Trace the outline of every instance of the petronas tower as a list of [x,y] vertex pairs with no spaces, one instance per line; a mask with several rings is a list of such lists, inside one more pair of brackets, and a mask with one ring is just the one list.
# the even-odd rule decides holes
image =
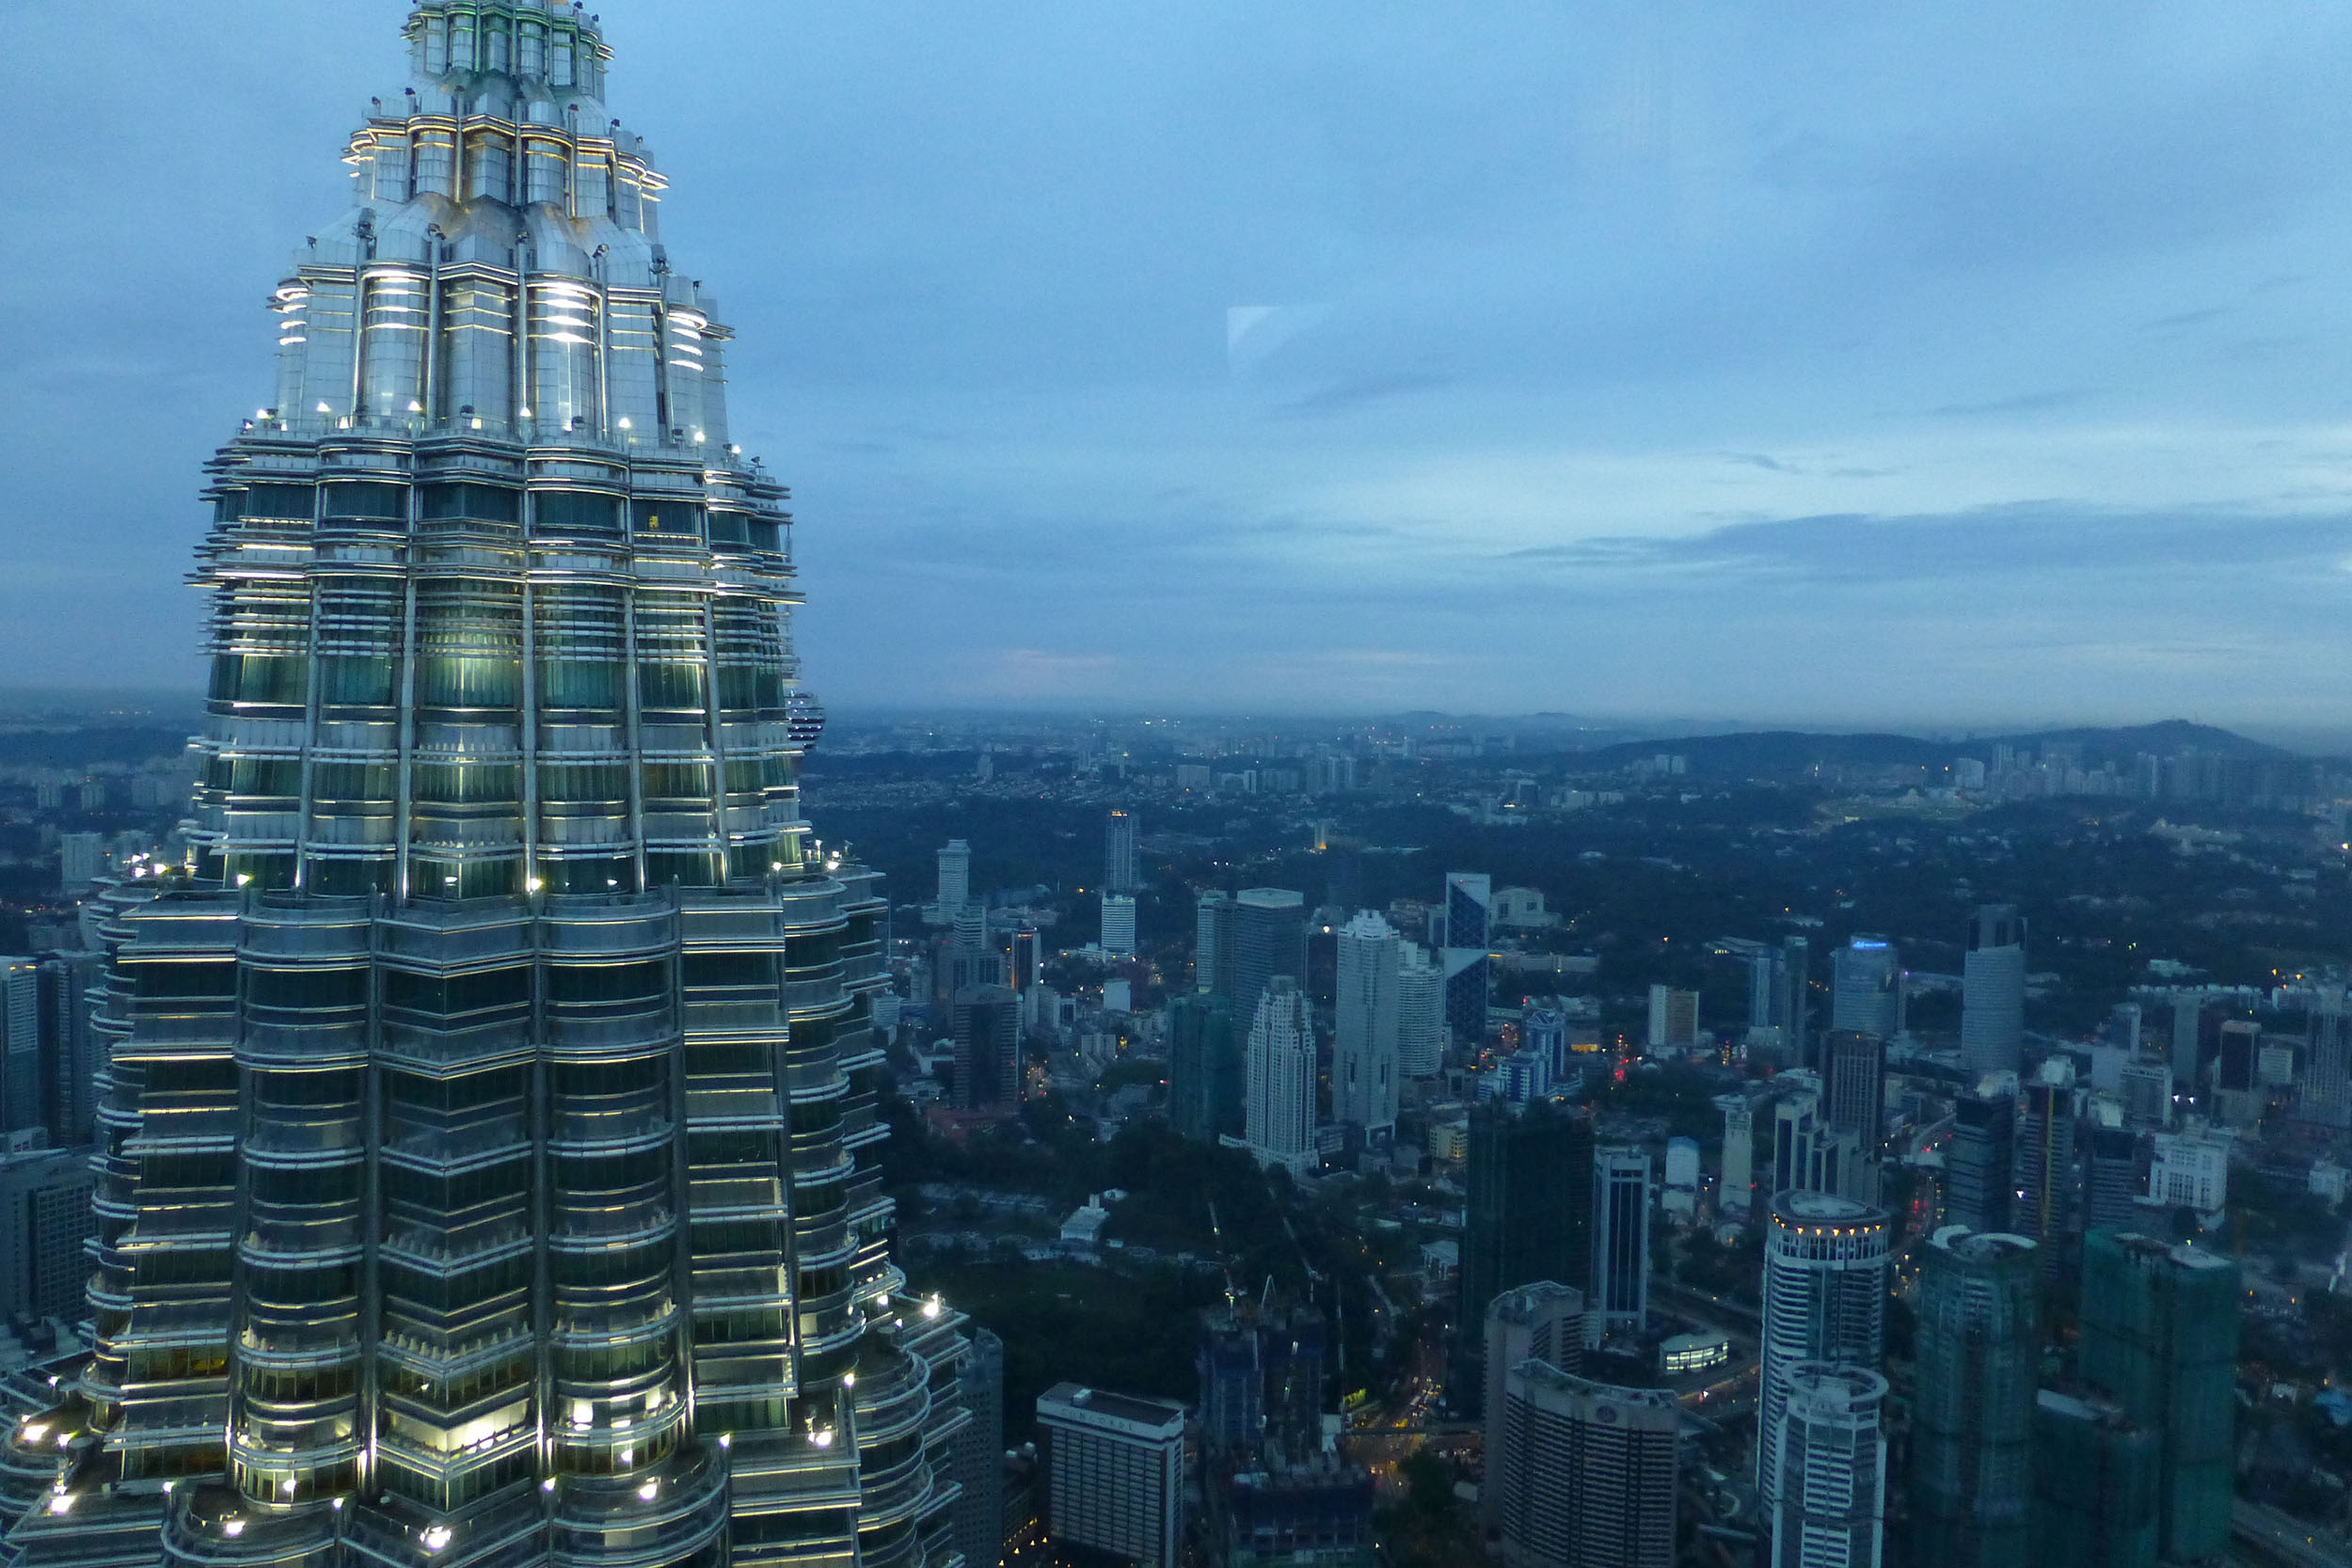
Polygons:
[[0,1451],[0,1504],[13,1563],[411,1568],[821,1564],[844,1568],[948,1568],[960,1320],[903,1295],[880,1181],[871,997],[883,985],[884,908],[873,876],[817,844],[800,812],[790,607],[797,601],[785,489],[728,442],[724,325],[659,241],[664,178],[604,103],[609,55],[594,16],[554,0],[423,0],[405,28],[413,86],[373,101],[348,148],[350,210],[311,239],[273,293],[278,384],[207,468],[213,518],[194,579],[210,596],[211,691],[185,867],[108,892],[97,1222],[88,1300],[95,1354]]

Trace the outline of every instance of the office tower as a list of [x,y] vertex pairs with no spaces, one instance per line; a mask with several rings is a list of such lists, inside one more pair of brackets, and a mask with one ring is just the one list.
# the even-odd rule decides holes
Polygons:
[[2041,1244],[2040,1262],[2046,1279],[2058,1274],[2074,1187],[2075,1098],[2071,1063],[2059,1057],[2045,1061],[2034,1080],[2024,1086],[2016,1164],[2018,1200],[2013,1229]]
[[1866,1154],[1875,1154],[1883,1139],[1886,1044],[1883,1037],[1833,1030],[1823,1041],[1823,1108],[1828,1123],[1836,1130],[1854,1133]]
[[1504,1379],[1502,1450],[1488,1450],[1488,1484],[1499,1490],[1502,1557],[1507,1568],[1671,1568],[1676,1560],[1679,1402],[1669,1390],[1619,1388],[1597,1384],[1531,1358],[1511,1369]]
[[1104,891],[1111,894],[1134,895],[1141,889],[1136,819],[1126,811],[1115,809],[1109,815],[1106,825]]
[[0,1323],[15,1316],[77,1321],[84,1317],[89,1271],[84,1248],[94,1228],[92,1200],[95,1180],[88,1148],[53,1149],[39,1147],[38,1134],[25,1140],[33,1146],[0,1154]]
[[1964,964],[1962,1041],[1963,1069],[1971,1074],[2021,1070],[2026,968],[2026,922],[2014,906],[1994,905],[1979,908],[1970,923]]
[[1649,1225],[1652,1171],[1649,1154],[1638,1148],[1606,1148],[1597,1150],[1593,1181],[1594,1198],[1592,1291],[1593,1314],[1587,1330],[1596,1342],[1606,1333],[1640,1334],[1645,1323],[1650,1256]]
[[2162,1061],[2144,1059],[2128,1064],[2121,1071],[2119,1088],[2126,1126],[2136,1131],[2160,1131],[2169,1127],[2172,1106],[2172,1080],[2169,1067]]
[[1773,1486],[1762,1499],[1770,1530],[1772,1568],[1878,1568],[1883,1557],[1885,1504],[1886,1443],[1881,1421],[1888,1386],[1884,1377],[1866,1367],[1808,1360],[1788,1369],[1785,1413],[1774,1430]]
[[1806,1060],[1815,1008],[1809,940],[1797,935],[1783,939],[1777,979],[1779,990],[1773,1022],[1782,1029],[1797,1061]]
[[955,1067],[954,1105],[959,1110],[971,1111],[1016,1107],[1023,1098],[1024,1063],[1019,997],[1009,988],[992,985],[964,988],[954,996],[952,1022]]
[[0,958],[0,1143],[8,1135],[37,1128],[46,1131],[51,1114],[50,1101],[42,1093],[42,1063],[40,965],[31,958]]
[[1169,1119],[1172,1130],[1184,1138],[1206,1142],[1243,1133],[1246,1070],[1242,1047],[1235,1037],[1231,1011],[1221,997],[1198,993],[1170,1001],[1168,1012],[1169,1064]]
[[1136,901],[1131,896],[1120,895],[1104,895],[1101,900],[1101,946],[1105,954],[1114,958],[1134,958],[1136,948]]
[[1232,1006],[1236,1019],[1255,1019],[1260,1000],[1275,976],[1289,976],[1303,990],[1308,978],[1304,895],[1288,889],[1247,888],[1235,895],[1230,913],[1232,933],[1228,952],[1219,956],[1217,990]]
[[970,876],[971,850],[967,840],[951,841],[937,853],[937,904],[942,915],[949,919],[972,902]]
[[1424,948],[1406,941],[1401,950],[1397,989],[1398,1007],[1399,1072],[1406,1079],[1433,1078],[1441,1069],[1446,1033],[1442,973]]
[[1253,1455],[1262,1442],[1272,1442],[1292,1455],[1303,1455],[1320,1447],[1325,1399],[1325,1363],[1328,1328],[1323,1314],[1311,1307],[1262,1307],[1246,1298],[1204,1311],[1196,1366],[1200,1381],[1203,1439],[1213,1451],[1236,1456]]
[[1291,975],[1274,975],[1261,999],[1249,1033],[1246,1055],[1245,1141],[1249,1151],[1263,1167],[1281,1166],[1295,1175],[1311,1174],[1320,1163],[1315,1140],[1317,1071],[1313,1034],[1306,998]]
[[1486,874],[1454,873],[1447,877],[1445,890],[1445,948],[1443,959],[1446,1024],[1455,1045],[1474,1050],[1485,1041],[1491,990],[1489,954],[1492,881]]
[[1650,988],[1646,1047],[1650,1055],[1692,1048],[1697,1044],[1699,993],[1654,984]]
[[1786,989],[1782,980],[1783,958],[1780,950],[1758,943],[1748,956],[1748,1022],[1751,1029],[1781,1027],[1780,1005]]
[[1695,1140],[1686,1137],[1669,1138],[1665,1154],[1661,1206],[1665,1212],[1689,1220],[1695,1217],[1701,1171],[1700,1146]]
[[[1504,1450],[1505,1384],[1509,1370],[1533,1358],[1566,1373],[1581,1374],[1587,1338],[1585,1297],[1581,1291],[1546,1280],[1498,1294],[1486,1316],[1484,1347],[1486,1453],[1496,1463]],[[1482,1491],[1482,1517],[1488,1531],[1499,1528],[1502,1487],[1492,1484]]]
[[1497,1103],[1476,1106],[1470,1117],[1465,1227],[1461,1247],[1461,1301],[1449,1393],[1466,1416],[1481,1416],[1485,1387],[1483,1323],[1495,1297],[1519,1286],[1549,1281],[1585,1291],[1591,1283],[1594,1132],[1590,1112],[1554,1102],[1523,1105]]
[[87,892],[91,884],[108,870],[105,839],[95,832],[62,834],[59,839],[60,888],[68,896],[80,896]]
[[2229,1545],[2233,1493],[2236,1405],[2234,1388],[2242,1305],[2241,1273],[2235,1261],[2208,1248],[2174,1245],[2131,1232],[2095,1231],[2086,1241],[2077,1359],[2084,1382],[2110,1398],[2133,1424],[2155,1434],[2159,1443],[2157,1528],[2159,1556],[2169,1560],[2189,1561],[2217,1554]]
[[1712,1103],[1724,1117],[1719,1205],[1728,1214],[1744,1215],[1753,1206],[1754,1172],[1753,1167],[1754,1103],[1744,1095],[1735,1094],[1717,1097]]
[[1571,1071],[1567,1021],[1564,1012],[1551,1008],[1529,1008],[1522,1016],[1519,1027],[1519,1050],[1540,1055],[1548,1062],[1554,1080],[1565,1077]]
[[1097,1390],[1064,1382],[1041,1394],[1036,1409],[1046,1477],[1045,1528],[1057,1543],[1109,1553],[1145,1568],[1177,1568],[1183,1534],[1184,1408],[1179,1404]]
[[2169,1207],[2193,1209],[2201,1214],[2218,1215],[2226,1206],[2230,1152],[2235,1138],[2232,1131],[2191,1118],[2179,1132],[2154,1133],[2147,1196],[2153,1201]]
[[96,1083],[104,1065],[91,1021],[92,989],[103,986],[106,968],[103,953],[71,951],[51,954],[40,960],[39,982],[42,1066],[42,1094],[48,1109],[49,1142],[56,1148],[83,1148],[95,1141]]
[[2128,1057],[2137,1056],[2142,1047],[2144,1013],[2140,1004],[2128,1002],[2115,1005],[2110,1010],[2107,1033],[2109,1041],[2122,1050]]
[[1259,1313],[1260,1361],[1263,1382],[1264,1433],[1268,1439],[1293,1454],[1303,1454],[1321,1447],[1325,1412],[1337,1407],[1337,1398],[1327,1398],[1325,1372],[1329,1326],[1320,1311],[1311,1307],[1276,1307]]
[[1196,988],[1200,992],[1223,994],[1230,981],[1233,931],[1233,895],[1215,889],[1202,895],[1197,904],[1195,975]]
[[1232,1301],[1203,1312],[1200,1341],[1196,1356],[1202,1441],[1211,1454],[1247,1456],[1260,1440],[1264,1427],[1264,1381],[1257,1326]]
[[1832,1030],[1892,1037],[1903,1028],[1903,988],[1899,954],[1884,937],[1859,933],[1833,955]]
[[2122,1125],[2121,1107],[2105,1101],[2095,1102],[2084,1132],[2083,1230],[2133,1228],[2137,1222],[2138,1199],[2146,1188],[2140,1162],[2141,1135]]
[[954,1436],[954,1474],[962,1490],[952,1508],[954,1545],[964,1555],[965,1568],[998,1568],[1005,1541],[1005,1494],[1004,1346],[1000,1338],[984,1328],[973,1330],[969,1351],[957,1373],[970,1422]]
[[2172,1006],[2172,1023],[2169,1060],[2176,1087],[2183,1092],[2193,1092],[2199,1083],[2202,1061],[2202,999],[2192,995],[2175,995]]
[[[957,952],[974,955],[985,955],[993,974],[1002,974],[994,966],[1002,961],[1002,955],[991,948],[988,939],[988,912],[985,906],[977,902],[968,902],[956,910],[950,922],[951,941]],[[985,983],[1002,983],[1001,977]]]
[[1758,1488],[1768,1499],[1778,1496],[1775,1466],[1791,1368],[1819,1360],[1863,1368],[1877,1368],[1882,1357],[1889,1264],[1889,1218],[1884,1212],[1844,1197],[1807,1192],[1783,1192],[1774,1198],[1769,1212],[1765,1250],[1758,1404]]
[[1388,922],[1374,912],[1359,913],[1337,933],[1337,998],[1331,1087],[1334,1120],[1361,1126],[1370,1134],[1394,1132],[1401,1073],[1398,984],[1401,972],[1403,942]]
[[1478,1080],[1480,1100],[1499,1099],[1520,1102],[1549,1099],[1554,1092],[1549,1059],[1542,1053],[1522,1050],[1503,1059],[1491,1073],[1482,1075]]
[[1947,1221],[1984,1233],[2007,1232],[2013,1222],[2017,1106],[2014,1077],[2005,1073],[1987,1076],[1972,1090],[1956,1097],[1953,1127],[1947,1147],[1943,1213]]
[[1020,1022],[1025,1030],[1036,1027],[1040,1022],[1036,1015],[1036,1005],[1042,991],[1042,966],[1041,935],[1035,927],[1022,927],[1012,936],[1009,956],[1009,982],[1020,1002]]
[[2020,1237],[1979,1233],[1953,1224],[1938,1229],[1922,1251],[1909,1467],[1912,1561],[1915,1568],[2009,1568],[2026,1557],[2030,1521],[2033,1417],[2042,1347],[2038,1309],[2040,1279],[2033,1243]]
[[2156,1568],[2161,1442],[2156,1434],[2133,1423],[2114,1405],[2044,1390],[2038,1393],[2034,1414],[2031,1551],[2015,1560],[2037,1568]]
[[2248,1092],[2256,1088],[2256,1070],[2260,1038],[2260,1025],[2251,1020],[2226,1020],[2219,1025],[2219,1047],[2215,1078],[2216,1087],[2226,1092]]
[[2298,1104],[2298,1115],[2304,1119],[2337,1130],[2352,1128],[2352,1027],[2347,1027],[2346,993],[2340,988],[2325,988],[2310,1018],[2306,1069]]
[[1806,1069],[1791,1069],[1775,1080],[1781,1090],[1773,1105],[1772,1166],[1764,1183],[1769,1191],[1801,1190],[1849,1196],[1867,1204],[1877,1201],[1876,1160],[1866,1157],[1859,1135],[1832,1127],[1823,1109],[1820,1076]]

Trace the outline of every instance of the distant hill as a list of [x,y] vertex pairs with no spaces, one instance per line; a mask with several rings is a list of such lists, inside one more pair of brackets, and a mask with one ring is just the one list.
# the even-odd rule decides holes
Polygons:
[[2094,768],[2110,760],[2126,765],[2142,752],[2165,756],[2191,749],[2246,760],[2284,759],[2293,753],[2221,729],[2176,720],[2142,726],[2076,729],[1955,740],[1932,740],[1893,734],[1832,734],[1788,731],[1754,732],[1625,743],[1585,752],[1581,762],[1595,768],[1621,768],[1658,754],[1682,755],[1692,774],[1742,777],[1790,774],[1820,765],[1853,767],[1940,767],[1964,755],[1989,760],[1994,746],[2007,743],[2025,753],[2053,743],[2080,745],[2085,764]]

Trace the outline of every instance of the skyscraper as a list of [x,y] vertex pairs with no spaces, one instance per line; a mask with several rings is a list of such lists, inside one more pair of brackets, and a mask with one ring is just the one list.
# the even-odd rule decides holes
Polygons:
[[2131,1232],[2093,1231],[2086,1242],[2077,1359],[2084,1381],[2112,1400],[2132,1424],[2156,1435],[2159,1446],[2157,1486],[2158,1551],[2167,1560],[2190,1561],[2218,1554],[2229,1545],[2233,1497],[2236,1403],[2234,1386],[2242,1309],[2241,1272],[2235,1261],[2208,1248],[2173,1244]]
[[1645,1039],[1646,1053],[1656,1055],[1695,1047],[1699,1033],[1699,993],[1654,984],[1650,987],[1648,1019]]
[[723,390],[730,330],[658,241],[662,176],[604,105],[609,51],[587,10],[536,0],[421,0],[405,26],[415,90],[376,103],[342,152],[350,210],[320,227],[272,294],[278,386],[206,471],[213,529],[199,553],[213,669],[186,866],[103,903],[111,974],[94,1027],[106,1038],[89,1364],[9,1469],[56,1479],[10,1547],[43,1561],[733,1563],[901,1562],[946,1554],[960,1319],[904,1299],[871,1144],[880,1059],[869,1036],[885,908],[871,873],[816,850],[799,803],[787,615],[798,597],[782,484],[730,444]]
[[1787,1370],[1784,1415],[1774,1427],[1772,1472],[1776,1481],[1763,1498],[1771,1539],[1771,1568],[1878,1568],[1883,1557],[1885,1504],[1886,1446],[1882,1421],[1888,1384],[1877,1371],[1864,1367],[1809,1360]]
[[1488,1450],[1488,1484],[1498,1490],[1503,1561],[1510,1568],[1671,1568],[1676,1560],[1679,1402],[1670,1390],[1609,1387],[1530,1357],[1505,1373],[1501,1448]]
[[1296,1175],[1311,1174],[1320,1162],[1315,1141],[1317,1072],[1313,1033],[1306,998],[1292,976],[1280,974],[1272,978],[1261,998],[1249,1034],[1246,1055],[1245,1145],[1262,1166],[1282,1166]]
[[1652,1177],[1650,1155],[1636,1148],[1604,1148],[1596,1152],[1593,1182],[1594,1197],[1591,1315],[1587,1336],[1596,1343],[1604,1333],[1620,1332],[1638,1335],[1645,1324],[1650,1258],[1649,1237]]
[[1260,999],[1275,976],[1289,976],[1303,990],[1308,978],[1304,896],[1296,891],[1255,887],[1236,894],[1230,911],[1231,943],[1219,958],[1216,990],[1228,999],[1237,1019],[1255,1019]]
[[1832,956],[1833,991],[1832,1030],[1891,1037],[1903,1028],[1903,983],[1899,954],[1884,937],[1859,933]]
[[1455,1043],[1474,1050],[1485,1040],[1491,990],[1489,951],[1492,896],[1492,879],[1486,874],[1452,873],[1446,879],[1445,898],[1446,941],[1443,960],[1446,1024]]
[[1135,895],[1141,887],[1138,849],[1138,828],[1136,818],[1124,810],[1114,809],[1107,817],[1105,834],[1105,872],[1104,891],[1117,895]]
[[1136,949],[1136,907],[1135,898],[1129,895],[1106,894],[1101,899],[1101,945],[1104,953],[1114,958],[1133,958]]
[[2348,1026],[2345,993],[2342,988],[2326,988],[2310,1017],[2307,1062],[2297,1111],[2303,1119],[2339,1130],[2352,1128],[2352,1026]]
[[103,984],[105,970],[103,954],[70,950],[46,956],[40,963],[40,1033],[42,1048],[42,1095],[47,1103],[50,1142],[56,1148],[84,1148],[95,1139],[96,1086],[104,1065],[101,1044],[91,1023],[91,990]]
[[1971,1075],[2021,1069],[2026,967],[2026,923],[2014,906],[1994,905],[1979,908],[1970,924],[1963,973],[1963,1066]]
[[1768,1502],[1780,1496],[1776,1468],[1791,1370],[1808,1361],[1875,1370],[1883,1354],[1889,1263],[1889,1219],[1884,1212],[1843,1197],[1805,1192],[1784,1192],[1772,1203],[1766,1238],[1758,1400],[1758,1487]]
[[84,1316],[88,1271],[84,1249],[95,1227],[91,1202],[95,1180],[87,1148],[57,1149],[35,1147],[17,1151],[0,1152],[0,1321],[21,1315],[36,1321],[56,1317],[71,1323]]
[[1168,1013],[1169,1061],[1169,1121],[1173,1132],[1191,1140],[1209,1142],[1244,1132],[1245,1067],[1242,1044],[1236,1039],[1231,1010],[1222,997],[1198,993],[1170,1001]]
[[1495,1297],[1516,1287],[1548,1281],[1587,1291],[1591,1282],[1594,1131],[1590,1112],[1549,1101],[1532,1104],[1492,1103],[1473,1108],[1470,1120],[1466,1216],[1462,1246],[1457,1338],[1447,1388],[1454,1405],[1468,1416],[1482,1416],[1485,1383],[1483,1324]]
[[1718,1096],[1712,1103],[1724,1117],[1721,1179],[1718,1196],[1719,1206],[1728,1213],[1744,1215],[1752,1209],[1754,1194],[1754,1104],[1744,1094]]
[[1435,1076],[1442,1067],[1445,1036],[1443,974],[1425,949],[1411,942],[1402,943],[1398,980],[1398,1006],[1399,1071],[1405,1079],[1426,1079]]
[[2040,1276],[2028,1240],[1947,1226],[1936,1231],[1924,1250],[1916,1308],[1918,1325],[1909,1480],[1912,1562],[1918,1568],[2007,1568],[2025,1560],[2029,1543],[2033,1417],[2042,1348],[2038,1311]]
[[2185,993],[2174,996],[2172,1007],[2172,1026],[2169,1059],[2176,1089],[2187,1093],[2198,1085],[2204,1057],[2203,1041],[2203,1012],[2201,1001],[2197,995]]
[[997,1568],[1003,1553],[1005,1499],[1004,1345],[1000,1338],[983,1327],[971,1334],[969,1354],[957,1373],[970,1421],[955,1437],[955,1474],[962,1491],[953,1506],[953,1539],[968,1568]]
[[2122,1125],[2122,1108],[2109,1101],[2095,1101],[2083,1132],[2083,1230],[2130,1229],[2137,1223],[2137,1200],[2144,1191],[2140,1135]]
[[1168,1402],[1136,1398],[1062,1383],[1039,1397],[1037,1410],[1046,1478],[1046,1526],[1055,1541],[1114,1555],[1144,1568],[1176,1568],[1183,1536],[1184,1407]]
[[[1509,1371],[1533,1357],[1560,1371],[1581,1374],[1586,1340],[1586,1301],[1581,1291],[1548,1280],[1514,1289],[1496,1297],[1486,1315],[1485,1332],[1485,1400],[1486,1453],[1498,1462],[1505,1447],[1505,1384]],[[1503,1487],[1495,1484],[1482,1491],[1482,1515],[1488,1529],[1498,1528]]]
[[2074,1185],[2075,1094],[2071,1062],[2061,1058],[2046,1060],[2033,1081],[2024,1086],[2016,1169],[2018,1198],[2014,1229],[2041,1245],[2039,1260],[2046,1279],[2059,1272]]
[[954,1102],[957,1109],[968,1111],[1017,1106],[1023,1098],[1024,1059],[1019,998],[1009,988],[991,985],[963,988],[954,997],[952,1023],[956,1076]]
[[1368,1133],[1388,1134],[1395,1128],[1401,1074],[1399,987],[1404,943],[1387,921],[1373,912],[1359,913],[1337,935],[1337,999],[1331,1086],[1334,1120],[1361,1126]]
[[0,958],[0,1137],[37,1128],[46,1131],[52,1108],[42,1091],[42,1043],[40,963],[31,958]]
[[967,840],[952,840],[937,853],[937,904],[942,916],[950,920],[972,901],[970,877],[971,851]]
[[2017,1107],[2015,1079],[2010,1074],[1994,1074],[1956,1097],[1954,1121],[1946,1150],[1944,1215],[1947,1220],[1984,1233],[2007,1232],[2012,1225],[2015,1202],[2014,1176]]
[[1883,1141],[1886,1043],[1884,1037],[1833,1030],[1823,1040],[1823,1108],[1829,1126],[1854,1134],[1866,1156],[1874,1156]]
[[1197,990],[1205,993],[1216,993],[1230,1001],[1231,970],[1232,956],[1234,901],[1232,895],[1214,889],[1200,895],[1197,906],[1195,975]]
[[2031,1552],[2020,1560],[2035,1568],[2155,1568],[2161,1444],[2156,1434],[2133,1423],[2114,1405],[2042,1389],[2037,1396],[2034,1425]]

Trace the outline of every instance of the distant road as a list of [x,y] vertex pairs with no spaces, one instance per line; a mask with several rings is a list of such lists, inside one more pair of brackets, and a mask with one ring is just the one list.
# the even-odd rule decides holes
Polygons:
[[2352,1554],[2316,1532],[2312,1528],[2269,1506],[2241,1500],[2233,1506],[2233,1538],[2241,1549],[2257,1560],[2285,1564],[2289,1568],[2352,1568]]

